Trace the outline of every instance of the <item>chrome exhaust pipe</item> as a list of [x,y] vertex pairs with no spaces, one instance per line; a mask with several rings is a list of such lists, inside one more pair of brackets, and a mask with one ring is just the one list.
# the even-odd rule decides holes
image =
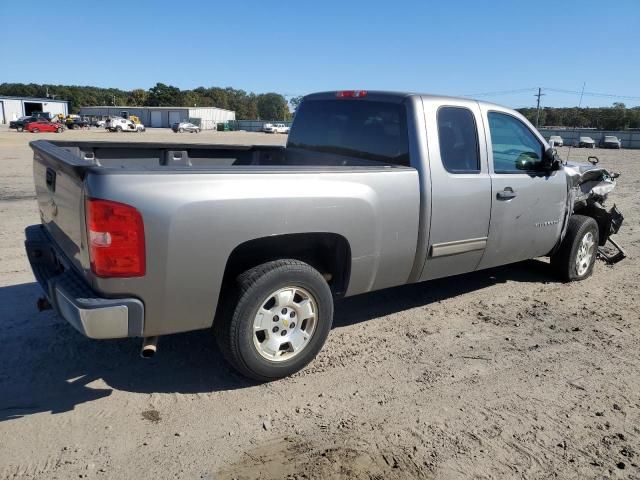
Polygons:
[[157,345],[158,339],[157,335],[152,337],[147,337],[143,339],[143,343],[140,355],[143,358],[148,359],[154,356],[157,350]]

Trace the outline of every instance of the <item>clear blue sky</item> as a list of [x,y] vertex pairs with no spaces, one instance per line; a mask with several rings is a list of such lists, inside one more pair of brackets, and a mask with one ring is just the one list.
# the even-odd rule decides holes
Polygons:
[[[201,86],[229,86],[259,93],[273,91],[289,95],[345,88],[404,90],[457,95],[547,87],[577,92],[586,81],[586,91],[629,96],[635,99],[618,99],[629,105],[640,105],[640,0],[592,1],[449,0],[445,1],[275,1],[132,0],[124,1],[0,1],[4,39],[0,45],[0,82],[25,82],[109,86],[126,89],[151,87],[158,81],[185,89]],[[535,104],[532,89],[515,93],[478,97],[517,107]],[[542,105],[578,105],[579,95],[547,91]],[[609,105],[617,99],[585,95],[582,106]]]

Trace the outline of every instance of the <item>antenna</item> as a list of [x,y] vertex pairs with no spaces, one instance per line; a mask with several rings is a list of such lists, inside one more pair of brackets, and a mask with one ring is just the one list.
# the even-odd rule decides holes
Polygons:
[[536,122],[536,128],[540,127],[539,126],[540,106],[540,97],[546,95],[546,94],[541,93],[541,89],[539,86],[538,91],[538,93],[533,95],[538,98],[537,99],[537,103]]
[[[582,101],[585,89],[586,84],[586,80],[583,84],[580,96],[578,108],[579,110],[581,107]],[[568,163],[573,143],[569,146],[569,148],[566,159],[564,164]],[[577,130],[577,125],[574,125],[574,128],[572,133],[575,133]]]

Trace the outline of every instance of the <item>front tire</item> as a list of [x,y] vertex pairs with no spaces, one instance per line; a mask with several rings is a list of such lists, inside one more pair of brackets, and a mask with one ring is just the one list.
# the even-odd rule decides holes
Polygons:
[[119,126],[117,126],[115,130],[117,133],[121,133],[122,132],[122,128]]
[[239,276],[236,280],[233,302],[229,304],[230,308],[216,321],[215,330],[217,341],[227,361],[244,376],[260,381],[269,381],[288,376],[300,370],[313,360],[324,344],[331,327],[333,316],[333,302],[331,290],[321,274],[309,265],[296,260],[287,259],[269,262],[250,269]]
[[592,274],[597,254],[597,250],[599,241],[599,230],[598,225],[594,219],[590,217],[581,215],[574,215],[570,217],[566,235],[558,251],[551,256],[551,265],[562,280],[567,281],[575,281],[584,280]]

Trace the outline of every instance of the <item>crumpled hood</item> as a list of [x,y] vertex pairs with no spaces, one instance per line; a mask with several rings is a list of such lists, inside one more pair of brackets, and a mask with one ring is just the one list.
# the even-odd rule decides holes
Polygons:
[[577,190],[575,200],[583,200],[593,195],[603,198],[615,188],[616,183],[614,174],[603,167],[589,163],[571,162],[563,163],[563,169],[567,175],[568,186]]

